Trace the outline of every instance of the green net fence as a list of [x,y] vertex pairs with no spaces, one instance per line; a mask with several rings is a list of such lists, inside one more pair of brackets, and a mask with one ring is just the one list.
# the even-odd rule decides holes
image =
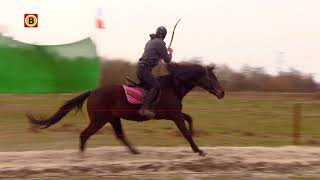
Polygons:
[[0,93],[52,93],[75,92],[83,91],[96,88],[98,84],[99,68],[99,62],[94,43],[89,38],[75,43],[55,46],[43,46],[31,45],[18,42],[6,37],[0,36]]

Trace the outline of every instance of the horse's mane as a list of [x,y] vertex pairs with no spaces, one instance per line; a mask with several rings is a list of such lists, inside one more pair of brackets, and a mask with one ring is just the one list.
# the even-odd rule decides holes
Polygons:
[[160,82],[162,87],[173,87],[173,86],[179,89],[186,85],[188,86],[192,85],[200,78],[206,73],[205,67],[199,64],[195,63],[171,63],[166,65],[166,68],[169,74],[162,76],[161,75],[158,79]]
[[199,78],[205,74],[205,67],[197,63],[193,63],[186,62],[182,63],[171,63],[167,65],[167,69],[170,75],[183,81],[184,80],[193,80],[189,78]]
[[171,73],[178,73],[182,71],[189,70],[202,69],[204,68],[201,64],[197,63],[185,62],[181,63],[171,63],[167,64],[167,70]]
[[199,64],[195,63],[169,63],[171,64],[167,64],[166,68],[169,74],[162,76],[159,77],[159,80],[162,87],[165,88],[167,87],[174,88],[176,92],[179,96],[183,97],[185,94],[187,92],[193,88],[195,83],[202,77],[206,74],[206,68],[203,66]]

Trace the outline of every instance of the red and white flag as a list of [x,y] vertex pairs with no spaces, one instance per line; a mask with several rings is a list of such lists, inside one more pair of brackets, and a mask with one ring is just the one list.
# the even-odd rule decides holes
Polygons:
[[96,28],[101,29],[105,29],[105,27],[103,19],[103,12],[102,8],[98,8],[97,10],[96,17]]

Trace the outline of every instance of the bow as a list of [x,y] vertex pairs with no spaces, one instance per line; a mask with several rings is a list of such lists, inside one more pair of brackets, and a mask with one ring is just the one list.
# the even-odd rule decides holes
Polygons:
[[181,19],[182,18],[180,18],[175,25],[173,31],[171,38],[170,44],[169,44],[168,48],[170,48],[172,44],[175,31],[176,28]]
[[[181,19],[182,18],[180,18],[175,25],[173,31],[170,42],[168,48],[170,48],[172,44],[175,31],[177,26]],[[159,77],[160,73],[162,62],[160,62],[159,68],[157,74]]]

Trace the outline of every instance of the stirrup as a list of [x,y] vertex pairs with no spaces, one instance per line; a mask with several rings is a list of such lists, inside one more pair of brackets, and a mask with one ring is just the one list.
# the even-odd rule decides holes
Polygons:
[[148,109],[146,109],[142,107],[139,111],[139,113],[141,116],[145,116],[149,119],[151,119],[155,117],[155,113]]
[[155,117],[155,113],[147,109],[144,109],[144,116],[145,116],[149,119],[151,119]]

